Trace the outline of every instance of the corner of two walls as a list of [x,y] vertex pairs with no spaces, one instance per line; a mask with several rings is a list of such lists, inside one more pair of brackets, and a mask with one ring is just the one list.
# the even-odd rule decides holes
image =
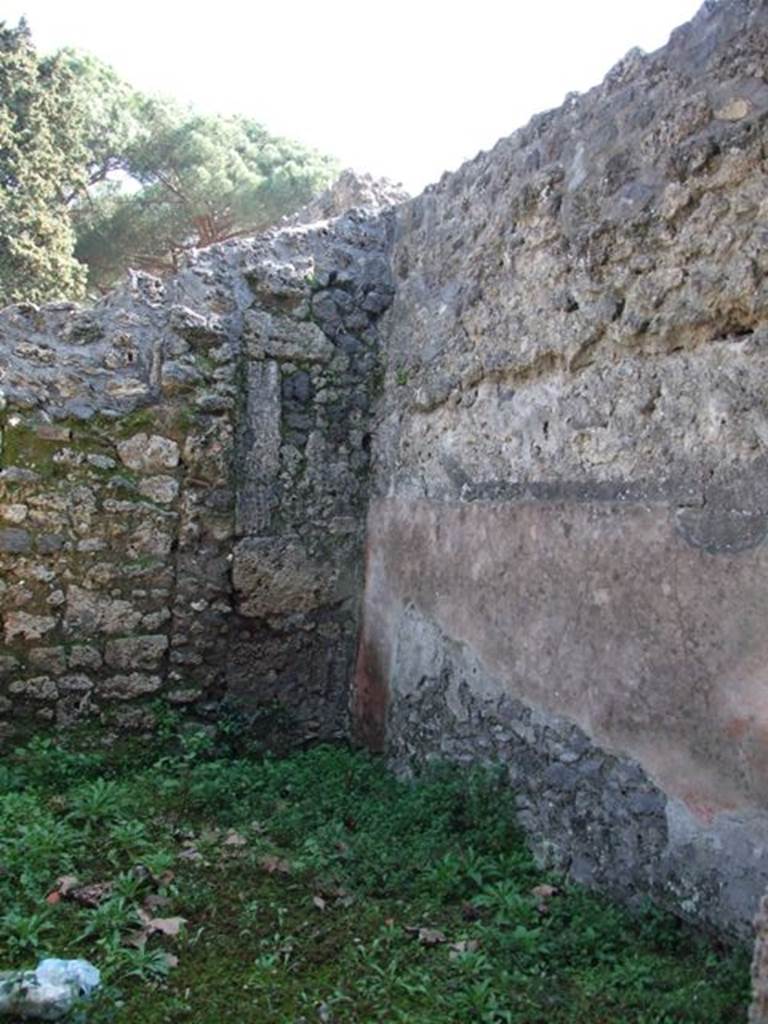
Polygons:
[[232,571],[236,608],[228,664],[227,696],[242,709],[259,711],[271,702],[280,711],[273,738],[284,744],[287,733],[297,741],[347,738],[349,731],[348,704],[359,625],[363,543],[368,495],[372,410],[381,385],[380,346],[377,322],[393,296],[387,253],[391,238],[391,217],[357,209],[331,222],[285,230],[256,245],[263,251],[245,274],[255,298],[242,317],[241,411],[236,449],[236,535]]
[[205,720],[232,705],[247,726],[295,741],[353,736],[405,767],[436,757],[503,762],[518,793],[519,813],[542,859],[628,899],[649,894],[700,922],[744,935],[768,876],[768,717],[766,663],[768,463],[765,145],[768,87],[761,71],[768,42],[768,8],[757,0],[708,5],[656,55],[629,54],[597,88],[542,116],[418,197],[389,211],[361,210],[206,250],[165,285],[141,275],[93,307],[12,307],[0,314],[2,453],[0,457],[0,733],[8,742],[41,729],[93,724],[102,737],[151,728],[162,708],[176,705]]

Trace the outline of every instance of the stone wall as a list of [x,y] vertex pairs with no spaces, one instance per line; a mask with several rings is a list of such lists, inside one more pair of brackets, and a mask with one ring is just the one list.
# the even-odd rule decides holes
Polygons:
[[0,464],[0,731],[11,739],[52,726],[91,721],[100,729],[150,728],[159,707],[179,705],[203,720],[232,706],[287,742],[355,736],[405,770],[431,757],[502,761],[518,794],[519,813],[542,860],[627,899],[651,895],[698,921],[745,935],[768,877],[768,554],[768,288],[766,168],[768,5],[764,0],[710,2],[655,55],[629,54],[597,88],[544,115],[408,203],[394,190],[347,176],[307,211],[264,236],[198,252],[180,274],[164,283],[140,275],[92,308],[14,306],[0,314],[1,459]]
[[542,857],[587,882],[632,898],[649,893],[696,919],[746,933],[768,877],[768,553],[768,458],[768,201],[766,191],[768,4],[736,0],[707,5],[656,54],[629,53],[597,88],[542,116],[399,209],[393,259],[397,293],[385,320],[388,362],[381,421],[374,444],[374,491],[369,516],[364,624],[356,680],[355,733],[405,766],[433,756],[503,760],[518,791],[520,812]]
[[[345,176],[316,212],[327,219],[287,225],[257,239],[196,253],[186,270],[165,283],[140,275],[89,310],[68,304],[10,307],[0,315],[2,449],[0,455],[0,728],[5,739],[38,729],[92,720],[99,728],[149,728],[162,705],[186,707],[197,716],[217,715],[224,701],[249,717],[278,722],[283,741],[347,735],[347,693],[356,640],[372,401],[381,379],[376,321],[391,299],[390,270],[384,255],[390,231],[388,190]],[[366,202],[340,217],[338,202]]]

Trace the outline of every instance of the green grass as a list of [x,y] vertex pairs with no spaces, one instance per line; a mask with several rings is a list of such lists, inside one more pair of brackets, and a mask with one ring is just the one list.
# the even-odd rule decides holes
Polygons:
[[[637,916],[536,869],[513,822],[512,795],[488,772],[435,768],[413,782],[398,781],[375,759],[341,748],[319,747],[283,760],[237,756],[198,730],[178,735],[166,722],[165,750],[137,747],[107,754],[70,750],[40,739],[0,763],[0,967],[33,966],[40,955],[88,958],[103,971],[105,985],[87,1011],[87,1021],[144,1024],[189,1021],[198,1024],[296,1024],[300,1022],[452,1024],[511,1022],[518,1024],[652,1024],[733,1022],[745,1016],[749,972],[745,952],[714,948],[673,919],[650,909]],[[81,884],[112,883],[96,908],[67,897],[45,901],[61,876],[76,876]],[[179,935],[151,934],[142,949],[129,943],[148,918],[186,918]],[[548,899],[531,892],[541,883],[559,887]]]

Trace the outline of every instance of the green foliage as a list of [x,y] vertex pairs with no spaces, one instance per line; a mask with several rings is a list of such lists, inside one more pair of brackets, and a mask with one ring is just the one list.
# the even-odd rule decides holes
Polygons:
[[[85,956],[101,968],[105,989],[86,1013],[91,1024],[150,1024],[187,1019],[203,1024],[290,1024],[303,1019],[359,1024],[382,1021],[410,1024],[696,1024],[723,1024],[744,1017],[749,971],[745,953],[714,948],[692,931],[656,909],[634,914],[537,870],[514,824],[512,796],[493,773],[436,766],[412,781],[397,781],[378,760],[338,747],[319,747],[283,760],[221,757],[221,737],[182,726],[169,714],[156,749],[143,745],[139,762],[126,749],[111,763],[40,741],[11,755],[0,779],[0,943],[9,967],[31,966],[38,955]],[[45,898],[63,874],[103,893],[96,907],[66,898],[49,906]],[[152,914],[186,926],[154,934],[146,922]]]
[[53,928],[50,914],[45,911],[27,914],[14,910],[10,910],[0,917],[0,932],[11,953],[18,955],[38,954],[43,947],[43,937],[46,932],[50,932]]
[[99,752],[90,751],[86,752],[70,750],[63,747],[50,737],[35,737],[25,746],[14,750],[14,768],[7,764],[3,766],[10,772],[15,772],[29,785],[40,786],[69,784],[75,781],[79,782],[90,776],[97,777],[104,768],[104,755]]
[[185,251],[258,231],[297,209],[329,183],[337,170],[332,160],[289,140],[273,137],[258,123],[242,116],[208,117],[171,102],[143,95],[118,77],[112,68],[95,58],[66,48],[52,58],[41,58],[36,51],[23,21],[16,29],[0,27],[0,302],[81,297],[87,281],[90,292],[107,289],[131,267],[161,273],[175,269]]
[[67,48],[59,52],[57,57],[71,77],[71,91],[81,116],[80,133],[85,161],[84,175],[88,186],[94,186],[106,180],[112,173],[124,170],[128,151],[148,131],[144,121],[146,99],[118,76],[110,66],[88,54]]
[[98,778],[93,781],[85,783],[75,789],[69,801],[70,818],[86,826],[116,820],[120,815],[123,808],[124,798],[122,787],[116,781]]
[[139,98],[142,128],[124,149],[121,179],[104,180],[75,210],[78,235],[78,255],[89,265],[91,283],[103,288],[130,264],[159,274],[176,268],[184,251],[264,229],[285,214],[295,211],[329,182],[335,168],[331,161],[292,142],[270,136],[262,126],[244,117],[214,117],[201,115],[165,102]]
[[37,301],[47,298],[79,297],[84,291],[86,270],[74,257],[74,231],[67,212],[67,198],[83,186],[86,155],[82,140],[83,117],[76,100],[73,75],[61,56],[41,59],[34,49],[25,23],[10,29],[0,22],[0,305],[19,300]]

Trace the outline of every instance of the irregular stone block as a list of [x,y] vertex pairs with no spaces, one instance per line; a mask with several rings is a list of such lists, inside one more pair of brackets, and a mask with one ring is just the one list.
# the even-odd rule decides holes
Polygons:
[[45,648],[34,648],[29,651],[27,656],[30,664],[35,669],[55,675],[59,675],[66,670],[66,649],[63,647],[47,647]]
[[8,484],[30,484],[38,482],[40,478],[38,474],[34,471],[24,467],[14,466],[8,466],[0,471],[0,482]]
[[733,97],[727,104],[715,111],[715,118],[728,121],[737,121],[747,117],[750,112],[750,105],[748,101],[741,97]]
[[90,645],[80,644],[76,644],[70,649],[68,661],[70,668],[76,668],[99,669],[103,663],[103,659],[100,652],[97,648]]
[[19,666],[19,662],[15,657],[8,655],[0,655],[0,680],[4,680],[9,678],[17,672]]
[[20,612],[7,612],[4,618],[6,643],[18,637],[30,641],[38,639],[55,628],[58,621],[52,617]]
[[77,542],[77,551],[82,553],[85,552],[98,552],[106,549],[108,545],[104,539],[94,537],[90,537]]
[[80,694],[89,692],[93,689],[94,685],[93,681],[88,676],[81,674],[74,674],[63,676],[57,680],[58,689],[60,694]]
[[137,378],[127,377],[116,377],[108,380],[105,389],[106,394],[114,398],[121,399],[131,399],[135,402],[149,397],[149,388],[147,383]]
[[71,633],[86,633],[103,632],[109,634],[131,633],[141,620],[141,612],[136,609],[126,600],[110,598],[103,594],[85,589],[73,583],[67,590],[67,602],[64,623],[66,630]]
[[42,440],[68,443],[72,438],[72,432],[69,428],[55,424],[42,424],[36,427],[35,432],[38,438]]
[[156,722],[155,716],[149,708],[138,706],[140,707],[116,708],[110,715],[111,720],[121,731],[137,731],[141,730],[148,731],[154,729]]
[[179,305],[173,305],[170,312],[169,321],[170,328],[196,347],[206,348],[212,345],[219,345],[226,337],[220,318],[214,314],[205,316],[185,306]]
[[36,677],[28,679],[14,681],[9,685],[8,692],[25,698],[42,701],[53,700],[58,696],[57,684],[48,677]]
[[61,728],[69,728],[96,713],[98,709],[91,699],[91,692],[82,690],[76,690],[66,694],[57,701],[55,712],[57,726]]
[[108,641],[105,650],[105,661],[110,667],[127,671],[156,668],[168,647],[168,638],[164,635],[146,635]]
[[161,387],[165,395],[172,396],[191,391],[201,380],[201,374],[194,366],[180,362],[164,362],[161,372]]
[[161,559],[171,551],[173,544],[173,535],[159,528],[155,521],[147,520],[140,523],[133,532],[126,550],[129,557],[134,558],[145,556],[152,556]]
[[100,972],[87,961],[77,960],[43,959],[35,970],[3,971],[0,975],[0,1016],[23,1020],[34,1019],[52,1021],[64,1018],[83,997],[88,997],[100,984]]
[[36,545],[37,549],[40,554],[51,554],[61,550],[67,545],[67,539],[65,535],[59,533],[53,534],[49,533],[38,536]]
[[162,473],[162,471],[175,468],[179,462],[179,447],[177,443],[169,438],[158,435],[149,436],[144,433],[138,433],[129,438],[120,442],[116,446],[119,457],[123,464],[135,472],[150,473]]
[[104,470],[110,470],[115,468],[117,464],[115,460],[108,456],[97,453],[88,453],[86,456],[86,462],[96,468]]
[[335,579],[332,569],[309,558],[299,540],[280,537],[248,538],[240,542],[234,549],[232,576],[240,613],[249,617],[262,618],[308,611],[333,601]]
[[14,524],[20,524],[26,519],[29,511],[27,505],[19,503],[0,505],[0,516],[7,522]]
[[155,632],[164,624],[169,621],[171,617],[171,611],[167,608],[162,608],[158,611],[147,614],[142,617],[141,624],[141,628]]
[[299,321],[287,316],[262,310],[249,310],[244,317],[244,337],[248,345],[249,352],[255,359],[271,358],[281,361],[292,361],[310,363],[326,363],[332,360],[336,352],[333,345],[317,325],[308,321]]
[[179,491],[178,481],[173,477],[164,475],[142,479],[139,483],[139,491],[144,497],[161,504],[170,504],[177,498]]
[[100,682],[97,695],[102,698],[124,700],[129,700],[155,692],[161,688],[163,679],[159,676],[134,672],[129,674],[113,676]]
[[31,543],[31,536],[26,530],[10,528],[7,529],[0,529],[0,552],[9,553],[23,553],[29,550]]
[[169,703],[177,705],[187,705],[193,703],[198,700],[203,696],[202,691],[198,689],[177,689],[168,692],[165,697]]

